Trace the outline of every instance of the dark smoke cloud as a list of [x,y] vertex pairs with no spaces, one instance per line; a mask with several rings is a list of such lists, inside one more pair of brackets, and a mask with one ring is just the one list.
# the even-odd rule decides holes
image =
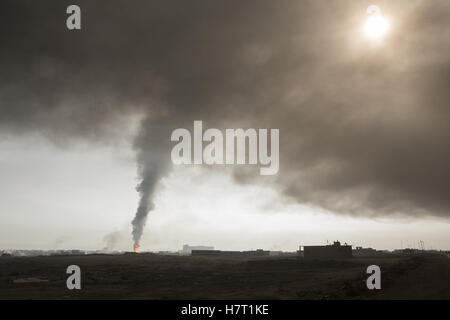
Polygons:
[[[128,115],[140,114],[144,116],[141,129],[135,141],[141,182],[138,187],[141,199],[133,225],[134,242],[138,243],[149,211],[153,208],[152,195],[159,180],[170,168],[170,131],[178,126],[191,128],[193,120],[203,120],[206,127],[233,128],[239,127],[280,128],[280,172],[273,183],[295,201],[317,205],[339,213],[362,215],[381,215],[392,214],[448,216],[450,204],[450,128],[450,96],[448,88],[450,81],[450,26],[448,1],[381,1],[377,3],[392,20],[393,27],[385,48],[375,48],[363,38],[360,31],[369,1],[277,1],[261,0],[239,1],[170,1],[76,1],[82,8],[82,32],[71,32],[65,29],[65,8],[71,3],[63,1],[2,1],[0,13],[0,113],[0,131],[9,133],[40,132],[54,139],[84,138],[103,141],[116,138],[118,127]],[[249,171],[239,169],[235,174],[239,182],[259,183],[261,178]]]

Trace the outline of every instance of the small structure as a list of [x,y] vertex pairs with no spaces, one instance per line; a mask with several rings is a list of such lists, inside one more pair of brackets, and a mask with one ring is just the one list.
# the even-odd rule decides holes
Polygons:
[[[320,246],[303,246],[303,254],[304,259],[313,260],[315,259],[320,260],[343,259],[352,258],[352,246],[347,244],[341,245],[340,241],[335,241],[332,245]],[[302,252],[301,246],[299,252]]]
[[192,250],[191,254],[193,255],[191,256],[204,256],[225,257],[242,257],[269,256],[271,251],[267,251],[262,249],[256,249],[258,250],[248,251],[232,251],[210,250]]
[[70,254],[73,255],[85,255],[85,251],[79,250],[70,250]]
[[179,254],[186,255],[192,254],[192,251],[214,251],[214,247],[212,246],[201,246],[203,245],[191,246],[186,244],[184,244],[182,250],[179,251]]
[[377,255],[381,253],[375,249],[371,248],[364,248],[360,246],[357,246],[356,248],[352,250],[354,256],[357,257],[368,257]]
[[420,252],[418,249],[410,248],[406,248],[402,250],[402,253],[407,255],[411,255],[416,254]]
[[256,256],[268,256],[270,255],[270,251],[261,249],[256,249],[258,250],[247,251],[245,251],[241,252],[245,255]]
[[192,250],[191,253],[192,256],[227,256],[234,255],[237,253],[233,251],[209,250]]

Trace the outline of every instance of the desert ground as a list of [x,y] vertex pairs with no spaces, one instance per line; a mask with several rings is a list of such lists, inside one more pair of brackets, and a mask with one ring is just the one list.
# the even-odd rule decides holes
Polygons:
[[[450,259],[448,255],[434,254],[419,254],[408,256],[389,255],[370,258],[355,258],[344,260],[322,261],[307,261],[297,257],[235,257],[231,258],[182,256],[167,256],[145,253],[140,254],[18,257],[0,257],[0,299],[450,299]],[[382,290],[368,290],[366,286],[366,267],[373,264],[380,265]],[[81,267],[81,290],[68,290],[66,286],[66,267],[73,264]]]

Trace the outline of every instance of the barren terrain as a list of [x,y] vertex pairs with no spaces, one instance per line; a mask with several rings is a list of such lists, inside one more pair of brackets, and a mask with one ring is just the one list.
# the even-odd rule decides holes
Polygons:
[[[389,255],[371,258],[357,258],[335,261],[305,261],[297,257],[241,257],[229,258],[181,256],[166,256],[142,253],[144,254],[64,256],[16,257],[0,257],[0,299],[407,299],[450,299],[450,260],[448,256],[436,254],[425,254],[410,256],[399,256]],[[365,283],[367,266],[372,264],[380,265],[382,273],[382,290],[368,290]],[[81,290],[68,290],[66,286],[66,267],[73,264],[81,267]]]

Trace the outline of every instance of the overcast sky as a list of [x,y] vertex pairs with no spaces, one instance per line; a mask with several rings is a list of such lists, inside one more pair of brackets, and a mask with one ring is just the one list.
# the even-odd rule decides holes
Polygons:
[[[67,1],[1,1],[0,15],[0,248],[104,248],[131,249],[131,224],[140,200],[151,208],[141,242],[144,250],[178,249],[183,243],[211,245],[224,249],[295,249],[301,244],[321,243],[338,239],[357,245],[390,248],[416,245],[420,239],[433,248],[450,248],[450,90],[450,3],[446,1],[275,1],[264,0],[237,1],[77,1],[82,11],[82,31],[69,31],[65,26]],[[192,130],[193,120],[203,120],[205,128],[280,128],[280,171],[275,177],[262,177],[254,167],[172,167],[170,160],[170,131],[182,127]],[[378,4],[391,26],[385,37],[376,41],[365,36],[363,30],[369,4]]]

